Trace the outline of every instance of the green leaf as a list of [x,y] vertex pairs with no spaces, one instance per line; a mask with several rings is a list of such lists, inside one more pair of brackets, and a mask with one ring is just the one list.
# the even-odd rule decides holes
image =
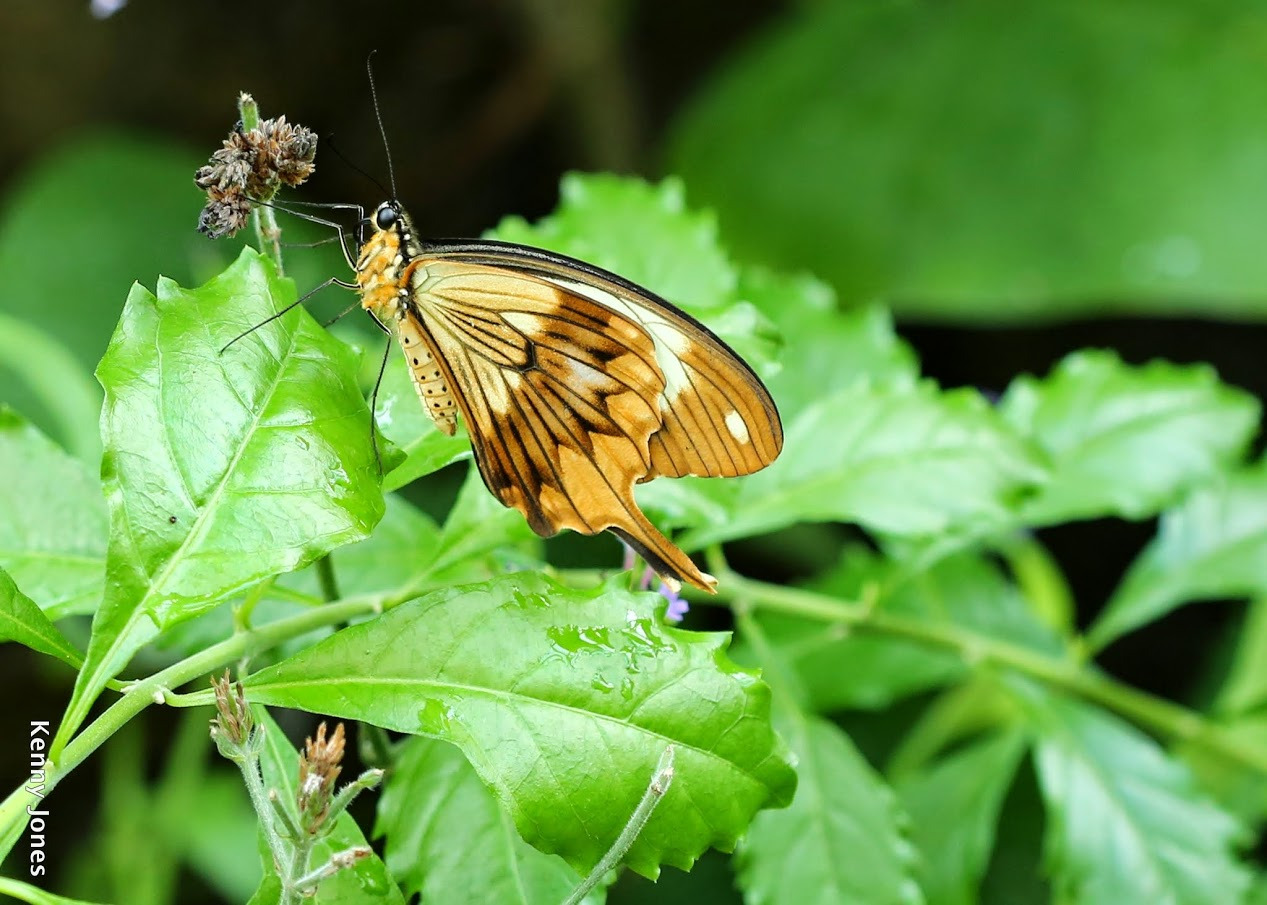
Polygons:
[[135,286],[97,375],[108,395],[102,421],[106,452],[102,470],[111,516],[106,598],[95,619],[86,662],[54,748],[60,750],[108,679],[123,669],[131,655],[160,631],[195,616],[258,581],[303,566],[336,547],[365,537],[382,516],[384,506],[367,431],[369,415],[355,380],[353,354],[300,310],[278,319],[221,352],[232,337],[261,322],[294,298],[293,284],[277,279],[266,260],[248,249],[228,271],[199,289],[187,290],[161,279],[157,296]]
[[749,901],[865,905],[911,905],[924,901],[915,879],[915,853],[900,829],[901,815],[891,791],[877,776],[846,735],[832,723],[800,712],[782,717],[777,723],[796,755],[800,780],[796,797],[789,809],[758,814],[745,839],[738,862],[738,884]]
[[383,485],[385,491],[395,490],[415,480],[471,455],[469,440],[465,432],[465,424],[452,438],[443,434],[424,410],[412,383],[403,356],[393,351],[380,388],[375,413],[375,420],[381,432],[405,455],[405,459],[385,475]]
[[607,174],[569,173],[560,182],[560,202],[554,213],[531,225],[519,217],[504,218],[488,237],[546,248],[578,258],[621,275],[682,306],[697,309],[720,308],[731,300],[737,283],[734,268],[718,244],[716,219],[709,213],[687,210],[681,180],[669,179],[655,186],[638,179]]
[[[851,548],[836,569],[810,585],[813,590],[846,600],[874,599],[877,611],[930,624],[950,625],[1054,655],[1061,654],[1061,643],[1030,612],[1023,597],[992,563],[977,554],[962,554],[943,559],[921,574],[908,576],[905,565],[883,559],[862,548]],[[881,709],[905,697],[956,681],[967,673],[967,665],[958,656],[915,642],[889,637],[842,631],[840,626],[759,610],[756,615],[771,643],[795,671],[813,710]]]
[[23,477],[19,480],[0,481],[0,566],[9,572],[20,587],[35,598],[51,619],[92,611],[99,603],[103,589],[108,525],[99,480],[12,410],[0,407],[0,474]]
[[[224,247],[212,243],[192,229],[201,200],[191,184],[192,158],[187,148],[164,142],[156,133],[140,138],[100,133],[85,135],[42,157],[34,166],[11,180],[0,220],[0,313],[25,322],[39,332],[22,331],[25,339],[42,336],[53,349],[66,350],[78,365],[41,355],[6,329],[4,367],[12,368],[19,380],[10,382],[8,369],[0,375],[0,398],[29,414],[34,422],[68,448],[94,463],[100,452],[100,439],[93,436],[102,392],[87,376],[102,354],[118,311],[118,303],[135,279],[153,280],[157,260],[177,269],[171,275],[185,282],[217,271],[235,255],[240,242]],[[49,260],[50,227],[54,223],[59,257]],[[61,380],[61,399],[49,399],[53,379]],[[90,411],[87,422],[77,420]]]
[[[47,419],[68,448],[84,463],[100,459],[101,443],[97,428],[102,394],[85,366],[79,363],[69,351],[41,328],[0,312],[0,367],[12,370],[35,398],[35,407],[30,411],[47,413]],[[19,394],[6,387],[0,402],[0,410],[7,403],[21,404]]]
[[1087,4],[986,2],[971,5],[910,3],[807,3],[788,5],[783,20],[733,58],[681,113],[665,170],[683,176],[694,203],[715,207],[729,248],[742,260],[815,273],[832,283],[847,301],[881,297],[893,300],[900,314],[990,321],[1131,311],[1187,313],[1202,317],[1263,316],[1267,265],[1259,237],[1267,233],[1267,213],[1260,201],[1267,123],[1245,112],[1267,108],[1267,88],[1256,71],[1267,45],[1257,9],[1240,4],[1196,5],[1179,0],[1124,0]]
[[1167,902],[1182,905],[1240,901],[1250,877],[1233,853],[1246,840],[1243,826],[1200,794],[1187,768],[1134,728],[1084,704],[1045,694],[1031,687],[1024,693],[1037,735],[1035,747],[1038,778],[1048,810],[1046,858],[1059,899],[1093,905],[1119,905],[1123,902]]
[[1257,428],[1260,406],[1251,395],[1223,384],[1209,366],[1178,366],[1160,360],[1141,367],[1129,367],[1110,351],[1082,351],[1066,357],[1045,380],[1023,377],[1013,382],[999,407],[1004,417],[1050,456],[1053,477],[1025,507],[1023,517],[1031,524],[1045,525],[1076,519],[1114,515],[1132,519],[1149,517],[1176,500],[1184,491],[1220,473],[1239,460]]
[[910,820],[912,837],[923,858],[919,862],[920,882],[930,905],[974,905],[978,900],[978,887],[986,871],[995,840],[995,828],[1004,799],[1025,750],[1024,737],[1017,731],[1004,731],[960,749],[901,781],[896,789]]
[[[557,853],[578,870],[587,871],[614,841],[642,795],[657,762],[668,745],[678,745],[675,782],[626,857],[630,868],[652,877],[663,862],[687,869],[708,845],[730,849],[759,808],[785,805],[796,780],[769,722],[768,687],[724,658],[726,635],[685,632],[662,626],[656,614],[664,599],[609,586],[592,591],[567,590],[540,574],[518,573],[475,585],[441,590],[391,610],[374,621],[353,626],[250,678],[246,684],[252,700],[332,714],[456,743],[512,816],[523,838],[543,851]],[[366,651],[373,652],[373,670],[366,670]]]
[[771,531],[802,521],[854,521],[871,530],[898,535],[966,534],[1011,520],[1025,490],[1046,474],[1030,448],[1005,425],[977,393],[966,390],[941,392],[928,383],[909,388],[858,387],[833,394],[807,409],[787,429],[783,453],[770,467],[739,482],[730,482],[729,519],[693,529],[681,542],[688,548]]
[[1102,614],[1087,633],[1087,643],[1099,649],[1127,632],[1161,616],[1187,601],[1246,596],[1267,593],[1267,464],[1262,464],[1191,494],[1181,505],[1164,513],[1155,538],[1132,565]]
[[477,469],[472,464],[432,552],[427,571],[434,584],[494,576],[512,568],[538,568],[543,563],[541,539],[534,533],[521,513],[503,506],[486,488]]
[[57,658],[77,669],[82,662],[82,656],[61,633],[31,599],[21,592],[8,574],[0,568],[0,641],[16,641],[34,650]]
[[[405,899],[389,875],[386,865],[375,853],[322,881],[318,888],[316,901],[324,905],[366,905],[371,902],[389,905],[405,905]],[[299,755],[282,730],[263,707],[251,708],[265,739],[260,763],[265,789],[276,791],[281,802],[295,814]],[[345,811],[338,816],[328,835],[317,841],[313,847],[307,868],[311,870],[327,862],[332,854],[354,847],[368,847],[369,843],[353,817]],[[277,905],[281,894],[280,881],[261,827],[258,841],[265,876],[248,905]],[[365,791],[360,795],[371,795],[373,791]]]
[[883,305],[869,305],[841,312],[834,291],[824,282],[807,275],[789,276],[758,268],[748,268],[740,273],[739,293],[772,320],[785,339],[781,357],[784,367],[767,382],[785,421],[790,421],[814,402],[838,390],[849,389],[861,383],[906,386],[915,383],[919,373],[915,353],[894,331],[891,315]]
[[777,347],[775,336],[767,320],[737,294],[737,272],[718,243],[716,222],[711,213],[688,211],[681,182],[672,178],[654,186],[637,179],[606,174],[589,175],[569,174],[561,181],[559,206],[553,214],[532,225],[517,217],[506,218],[490,234],[490,238],[547,248],[602,267],[638,284],[702,320],[759,373],[773,371]]
[[[581,882],[581,876],[556,856],[543,854],[522,840],[508,815],[459,750],[449,744],[416,737],[406,743],[382,794],[374,836],[385,837],[386,863],[408,897],[417,894],[430,905],[487,902],[527,905],[558,905]],[[597,890],[585,901],[600,904],[605,897]]]
[[[1209,795],[1224,809],[1249,825],[1260,826],[1267,815],[1267,776],[1259,767],[1229,758],[1196,739],[1176,745],[1176,753],[1192,770],[1205,793]],[[1246,750],[1267,750],[1267,713],[1261,710],[1239,715],[1217,721],[1218,730],[1222,737]]]

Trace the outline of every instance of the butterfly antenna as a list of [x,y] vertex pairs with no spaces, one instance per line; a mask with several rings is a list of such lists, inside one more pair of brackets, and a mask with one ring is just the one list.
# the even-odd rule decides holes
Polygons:
[[376,420],[377,398],[385,372],[392,345],[392,339],[389,334],[381,362],[379,371],[371,397],[371,416],[370,429],[372,445],[380,477],[383,475],[383,464],[377,442],[378,433]]
[[394,175],[394,169],[390,152],[390,148],[380,110],[377,96],[372,67],[372,59],[377,50],[372,50],[367,59],[367,71],[369,79],[372,99],[375,115],[383,142],[387,159],[391,196],[394,201],[397,197],[397,190]]
[[[388,189],[381,184],[376,178],[357,165],[341,152],[341,150],[334,144],[333,135],[328,135],[325,140],[325,146],[343,162],[354,171],[362,176],[372,183],[381,191],[385,197],[388,193]],[[390,156],[389,158],[389,171],[390,169]],[[394,197],[394,190],[391,195]],[[380,120],[380,130],[382,128]]]

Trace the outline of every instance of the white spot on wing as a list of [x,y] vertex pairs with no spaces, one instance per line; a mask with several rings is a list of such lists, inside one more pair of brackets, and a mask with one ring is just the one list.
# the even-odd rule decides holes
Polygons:
[[741,443],[748,443],[750,439],[749,433],[746,424],[737,411],[732,409],[725,417],[725,423],[729,431],[734,438]]
[[661,405],[662,409],[670,406],[690,383],[681,357],[690,346],[690,339],[658,310],[636,304],[592,285],[554,277],[547,277],[570,291],[588,298],[609,309],[624,315],[647,330],[653,344],[655,357],[666,384]]

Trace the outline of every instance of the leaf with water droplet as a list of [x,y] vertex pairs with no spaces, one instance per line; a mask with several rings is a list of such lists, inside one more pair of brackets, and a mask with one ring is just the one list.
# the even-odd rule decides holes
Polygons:
[[103,685],[157,632],[203,613],[235,593],[263,579],[304,566],[334,548],[365,537],[382,516],[384,505],[369,435],[369,412],[356,381],[355,353],[326,332],[301,308],[270,322],[222,351],[233,337],[261,322],[295,298],[294,284],[278,278],[269,262],[248,248],[228,270],[200,288],[189,290],[161,278],[155,295],[135,285],[96,375],[107,393],[101,424],[105,449],[102,470],[111,523],[105,598],[95,617],[86,661],[54,747],[58,749],[80,724]]
[[[652,877],[663,862],[687,869],[708,845],[730,850],[759,808],[787,805],[796,782],[786,751],[770,725],[768,686],[725,658],[725,634],[687,632],[660,624],[664,598],[652,593],[631,593],[620,584],[624,577],[591,592],[565,588],[539,573],[516,573],[479,584],[440,590],[338,633],[254,676],[247,682],[250,699],[369,722],[392,730],[431,735],[458,744],[513,818],[522,836],[542,851],[557,853],[583,873],[594,865],[629,819],[667,745],[677,746],[674,784],[627,855],[631,868]],[[533,598],[549,600],[551,606],[524,606]]]

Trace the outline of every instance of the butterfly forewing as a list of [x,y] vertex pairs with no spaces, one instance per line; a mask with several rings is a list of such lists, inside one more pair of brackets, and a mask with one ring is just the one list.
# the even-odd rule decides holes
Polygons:
[[621,312],[644,328],[652,340],[667,388],[660,402],[663,426],[650,440],[652,467],[641,481],[660,476],[730,477],[753,473],[774,461],[782,447],[782,428],[774,402],[758,377],[730,348],[703,325],[659,297],[619,277],[586,264],[546,252],[493,242],[431,247],[425,253],[466,263],[516,268],[591,299],[610,310]]

